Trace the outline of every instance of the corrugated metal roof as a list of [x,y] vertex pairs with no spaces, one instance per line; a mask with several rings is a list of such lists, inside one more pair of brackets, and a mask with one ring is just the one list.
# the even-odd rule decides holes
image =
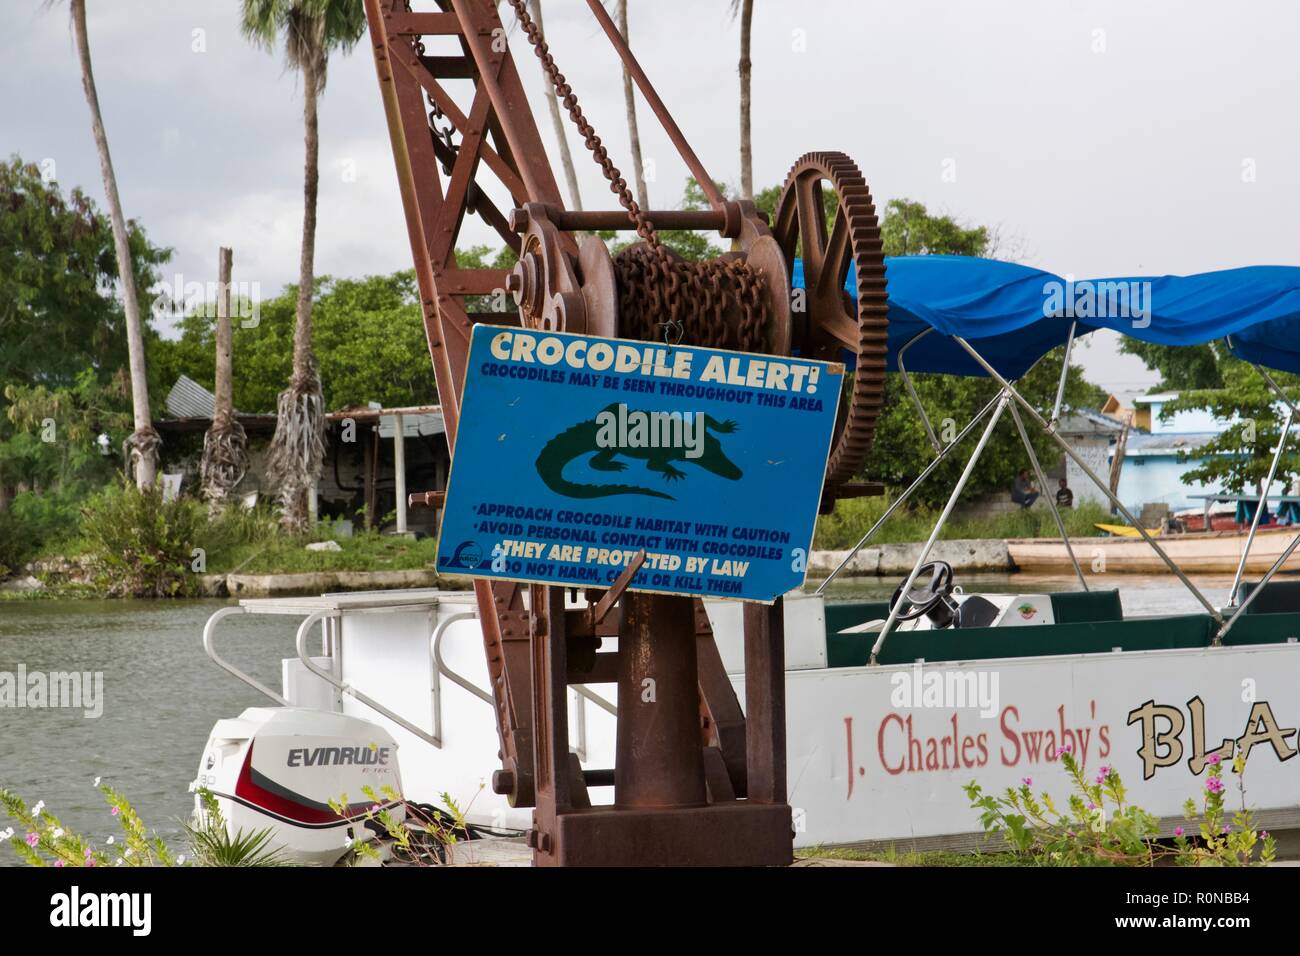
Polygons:
[[166,412],[173,418],[211,418],[214,412],[215,398],[212,393],[185,375],[181,375],[174,384],[165,401]]
[[[445,433],[445,424],[441,410],[435,412],[423,413],[404,413],[402,417],[404,437],[429,436]],[[382,438],[391,439],[396,435],[395,416],[383,414],[380,418],[379,433]]]
[[1218,437],[1218,433],[1211,433],[1155,434],[1134,432],[1129,436],[1126,452],[1128,456],[1171,456],[1179,454],[1191,454],[1210,441]]

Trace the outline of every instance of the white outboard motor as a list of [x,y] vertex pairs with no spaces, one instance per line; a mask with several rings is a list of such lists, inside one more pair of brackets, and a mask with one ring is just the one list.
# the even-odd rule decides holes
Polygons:
[[[395,741],[388,732],[374,724],[352,716],[298,708],[259,707],[246,709],[239,718],[217,721],[202,755],[196,784],[215,794],[230,835],[272,829],[272,843],[287,859],[301,864],[332,865],[343,856],[351,839],[373,839],[378,835],[364,825],[364,816],[376,803],[362,793],[367,786],[382,797],[378,805],[400,820],[405,818],[405,804],[383,798],[383,787],[402,793]],[[347,816],[340,816],[328,804],[347,796]],[[196,812],[202,809],[196,797]]]

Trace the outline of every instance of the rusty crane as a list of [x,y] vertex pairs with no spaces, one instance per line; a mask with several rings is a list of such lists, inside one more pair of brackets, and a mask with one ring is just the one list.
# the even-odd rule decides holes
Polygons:
[[[839,360],[846,349],[856,358],[856,373],[843,399],[827,466],[823,510],[837,498],[877,492],[876,486],[852,482],[867,455],[882,399],[887,327],[884,260],[873,201],[863,176],[849,158],[836,152],[810,152],[794,162],[771,223],[750,201],[725,199],[689,145],[599,0],[586,2],[709,202],[709,210],[640,210],[521,0],[507,0],[531,48],[622,208],[579,212],[564,206],[493,0],[439,0],[422,12],[406,0],[364,0],[421,297],[422,313],[449,438],[454,443],[471,329],[475,322],[519,322],[531,327]],[[587,606],[567,609],[562,588],[477,580],[475,587],[499,730],[501,766],[491,784],[514,805],[535,808],[528,840],[535,864],[782,864],[792,859],[791,810],[786,800],[783,605],[744,605],[745,710],[728,681],[700,600],[626,591],[627,573],[606,592],[587,592]],[[615,768],[584,771],[569,748],[567,685],[616,681],[619,688]],[[467,212],[488,224],[519,257],[512,270],[460,267],[454,250]],[[715,230],[732,248],[715,261],[684,262],[659,240],[660,229]],[[514,297],[518,312],[475,314],[474,302],[503,289]],[[634,230],[639,240],[614,257],[595,230]],[[613,805],[592,807],[588,788],[613,785]],[[804,290],[792,301],[791,274],[796,254],[802,259]],[[651,676],[657,688],[653,703],[641,700],[642,681]],[[600,651],[602,638],[615,636],[618,651]]]

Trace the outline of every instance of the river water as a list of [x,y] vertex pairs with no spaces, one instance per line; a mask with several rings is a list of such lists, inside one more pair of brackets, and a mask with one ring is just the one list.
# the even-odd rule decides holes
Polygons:
[[[188,816],[193,798],[187,792],[214,720],[237,716],[245,707],[271,704],[267,699],[213,665],[201,647],[202,626],[221,601],[38,601],[0,601],[0,674],[72,672],[102,673],[101,715],[88,717],[84,708],[0,708],[0,784],[32,803],[40,800],[71,829],[101,841],[116,833],[115,822],[93,784],[97,776],[126,794],[147,824],[176,847],[183,847],[181,821]],[[280,659],[292,655],[296,617],[248,616],[226,622],[220,632],[221,655],[270,687],[280,687]],[[1119,586],[1126,614],[1141,615],[1193,612],[1200,606],[1173,576],[1111,576],[1103,586]],[[961,575],[958,581],[968,591],[1029,593],[1076,588],[1074,579],[1021,575]],[[882,579],[854,579],[829,588],[831,601],[887,598],[898,582]],[[1217,606],[1226,602],[1231,582],[1229,577],[1201,577],[1195,582]],[[19,863],[9,847],[0,847],[0,867]],[[0,830],[11,823],[0,816]]]

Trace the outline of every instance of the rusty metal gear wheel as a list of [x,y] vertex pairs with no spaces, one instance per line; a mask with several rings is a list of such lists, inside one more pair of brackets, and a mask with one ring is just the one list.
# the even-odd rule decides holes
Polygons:
[[[883,403],[887,348],[887,298],[883,247],[875,207],[863,174],[849,157],[839,152],[811,152],[798,159],[790,171],[777,204],[772,231],[791,271],[796,255],[802,259],[804,274],[803,302],[794,301],[792,348],[804,357],[841,361],[843,348],[856,355],[856,369],[848,401],[842,405],[827,467],[826,480],[828,494],[852,479],[866,460]],[[855,269],[855,296],[845,289],[851,264]]]

